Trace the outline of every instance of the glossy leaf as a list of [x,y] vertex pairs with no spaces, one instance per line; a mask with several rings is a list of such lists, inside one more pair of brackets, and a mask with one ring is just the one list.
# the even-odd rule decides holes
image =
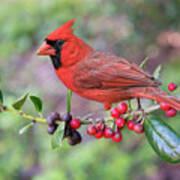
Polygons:
[[61,123],[58,127],[53,136],[51,140],[51,145],[52,149],[56,149],[60,147],[62,144],[63,138],[64,136],[65,124],[66,123],[62,122]]
[[28,124],[19,130],[19,134],[21,135],[28,131],[34,124],[33,122],[32,122]]
[[67,91],[67,112],[70,113],[71,109],[71,102],[72,92],[69,88]]
[[159,79],[161,73],[162,65],[160,63],[159,67],[158,65],[153,74],[153,75],[155,79]]
[[3,104],[3,95],[1,89],[0,92],[0,103]]
[[13,108],[17,110],[20,110],[24,104],[29,94],[30,93],[26,93],[25,95],[21,97],[16,101],[12,104]]
[[147,62],[149,59],[149,57],[146,57],[142,62],[140,65],[141,68],[144,69],[146,68]]
[[36,110],[36,111],[40,113],[42,110],[42,100],[38,97],[34,96],[30,96],[30,99],[34,105],[34,106]]
[[150,144],[157,154],[164,160],[170,163],[179,163],[180,161],[180,137],[171,127],[158,117],[153,115],[152,115],[147,119],[145,121],[145,133],[148,140]]

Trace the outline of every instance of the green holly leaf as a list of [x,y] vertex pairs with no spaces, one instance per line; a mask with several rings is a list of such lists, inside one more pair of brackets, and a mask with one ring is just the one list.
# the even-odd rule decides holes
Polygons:
[[62,146],[63,139],[64,135],[65,126],[65,122],[61,122],[61,123],[58,127],[53,136],[51,140],[51,145],[52,149],[56,149],[60,147],[61,146]]
[[152,115],[147,119],[145,121],[145,132],[147,139],[149,143],[157,154],[165,161],[171,163],[179,163],[180,161],[180,136],[166,123],[160,118],[156,116]]
[[145,58],[140,65],[141,68],[144,69],[146,68],[147,62],[149,59],[149,57],[145,57]]
[[24,104],[29,94],[30,93],[27,93],[21,97],[16,101],[12,104],[12,107],[17,110],[20,110]]
[[153,74],[153,75],[155,79],[159,79],[161,73],[162,67],[161,63],[160,65],[158,65]]
[[33,122],[32,122],[28,124],[19,130],[19,134],[21,135],[28,131],[34,124]]
[[38,97],[34,96],[30,96],[30,100],[31,100],[35,108],[38,113],[42,112],[42,100]]
[[3,104],[3,94],[1,90],[0,91],[0,103]]

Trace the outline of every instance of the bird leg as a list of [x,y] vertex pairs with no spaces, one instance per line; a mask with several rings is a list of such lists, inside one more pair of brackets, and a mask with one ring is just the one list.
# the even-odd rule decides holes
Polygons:
[[138,108],[138,110],[142,110],[142,108],[140,98],[137,98]]
[[143,123],[145,119],[146,115],[146,114],[143,108],[142,107],[141,103],[140,98],[137,98],[137,102],[138,106],[137,110],[142,112],[141,116],[140,114],[137,121],[137,122],[140,121],[138,122]]

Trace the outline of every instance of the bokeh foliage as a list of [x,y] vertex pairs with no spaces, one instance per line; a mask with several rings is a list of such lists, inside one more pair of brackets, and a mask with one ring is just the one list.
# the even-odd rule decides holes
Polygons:
[[[179,31],[180,27],[180,4],[179,0],[170,1],[152,0],[136,0],[132,1],[128,0],[124,1],[115,0],[111,1],[105,0],[55,0],[51,1],[45,0],[40,1],[36,0],[2,0],[0,8],[0,58],[0,86],[6,94],[5,103],[8,104],[28,90],[42,98],[45,103],[44,115],[53,110],[64,112],[66,108],[65,103],[66,90],[63,86],[57,79],[49,62],[41,58],[35,56],[36,49],[42,42],[45,36],[64,22],[75,17],[75,33],[94,47],[101,50],[113,52],[123,57],[140,62],[146,55],[153,59],[147,62],[150,72],[156,64],[162,63],[164,67],[162,75],[162,80],[164,84],[161,88],[166,89],[168,83],[173,80],[180,85],[180,56],[176,48],[170,47],[171,53],[166,54],[168,47],[161,46],[157,40],[158,36],[164,31]],[[167,176],[175,178],[173,173],[170,173],[173,168],[178,168],[178,165],[172,166],[165,164],[156,155],[148,144],[143,135],[137,135],[125,131],[123,134],[124,141],[118,145],[106,140],[94,141],[88,138],[83,131],[84,136],[84,142],[79,146],[72,148],[66,144],[58,151],[52,151],[50,147],[50,138],[46,133],[45,126],[38,125],[25,135],[19,136],[18,131],[26,122],[18,117],[0,114],[0,179],[26,179],[31,178],[34,180],[87,179],[151,179],[155,178],[160,180]],[[100,105],[93,102],[85,101],[78,97],[73,95],[72,102],[72,110],[75,115],[84,115],[99,108]],[[180,115],[167,121],[178,131],[180,130]],[[25,108],[29,113],[33,113],[33,110],[27,105]],[[180,89],[173,94],[180,95]],[[163,118],[166,118],[162,112],[158,112]]]

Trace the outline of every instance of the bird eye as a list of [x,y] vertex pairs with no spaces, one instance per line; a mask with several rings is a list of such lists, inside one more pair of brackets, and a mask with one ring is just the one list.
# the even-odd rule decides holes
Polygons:
[[56,41],[57,45],[61,46],[64,42],[64,41],[60,39]]

